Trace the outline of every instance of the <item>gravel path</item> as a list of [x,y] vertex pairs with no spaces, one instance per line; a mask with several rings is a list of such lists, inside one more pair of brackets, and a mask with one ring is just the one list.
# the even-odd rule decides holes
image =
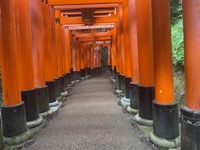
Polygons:
[[26,149],[35,150],[150,150],[152,149],[149,144],[143,141],[140,134],[137,129],[132,126],[130,116],[122,112],[122,108],[117,105],[118,99],[113,93],[112,89],[112,85],[107,75],[102,75],[97,77],[86,80],[79,83],[72,89],[71,95],[64,104],[64,106],[60,109],[58,114],[55,118],[51,120],[48,126],[35,135],[35,141],[29,145]]

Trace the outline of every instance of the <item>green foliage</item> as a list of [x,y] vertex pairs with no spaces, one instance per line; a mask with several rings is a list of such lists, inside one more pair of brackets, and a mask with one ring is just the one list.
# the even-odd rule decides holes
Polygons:
[[172,52],[173,64],[178,67],[183,67],[184,65],[184,50],[183,33],[183,21],[182,19],[178,19],[176,24],[172,26]]
[[181,0],[170,0],[170,4],[171,18],[171,24],[173,25],[177,23],[177,21],[181,19],[182,17],[182,4]]
[[184,65],[184,52],[183,31],[183,27],[182,10],[182,5],[181,0],[172,0],[170,1],[171,5],[171,13],[172,31],[172,52],[173,62],[174,66],[181,67],[185,66]]

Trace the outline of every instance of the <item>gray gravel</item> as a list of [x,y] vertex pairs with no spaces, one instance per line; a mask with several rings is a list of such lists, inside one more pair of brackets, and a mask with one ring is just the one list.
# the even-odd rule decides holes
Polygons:
[[112,85],[108,75],[102,75],[97,77],[86,80],[79,83],[72,89],[71,94],[72,94],[64,104],[64,106],[60,109],[58,114],[55,118],[50,121],[49,125],[34,136],[35,141],[23,149],[38,150],[148,150],[152,149],[150,145],[143,140],[142,141],[141,136],[136,127],[134,128],[131,124],[130,116],[122,112],[122,108],[117,105],[118,99],[113,93],[112,89]]

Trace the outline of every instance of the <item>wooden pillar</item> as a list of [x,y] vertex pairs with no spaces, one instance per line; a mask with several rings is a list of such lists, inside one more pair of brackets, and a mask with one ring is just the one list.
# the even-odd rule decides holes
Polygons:
[[50,11],[51,27],[51,36],[52,34],[51,39],[51,44],[50,42],[51,46],[51,49],[53,57],[53,67],[52,65],[53,69],[52,72],[54,75],[54,80],[57,76],[57,60],[56,51],[57,53],[56,46],[56,27],[55,29],[56,24],[55,17],[55,13],[54,9],[50,7]]
[[[21,85],[20,80],[20,64],[19,57],[18,42],[17,38],[19,37],[19,32],[16,31],[17,22],[22,21],[18,19],[16,12],[18,10],[18,6],[16,5],[16,1],[0,1],[0,11],[1,9],[0,16],[1,14],[0,21],[0,26],[2,41],[1,49],[0,53],[2,81],[3,93],[3,103],[1,107],[1,111],[3,130],[3,135],[5,138],[5,142],[10,145],[14,145],[22,143],[26,141],[31,135],[27,129],[24,103],[21,100],[21,93],[20,89]],[[24,137],[21,136],[22,132],[24,135]],[[26,8],[22,10],[27,10]],[[29,8],[23,5],[24,7]]]
[[200,88],[200,81],[199,77],[200,73],[199,67],[200,67],[199,61],[200,57],[199,48],[200,26],[199,15],[200,6],[200,2],[197,0],[191,0],[189,1],[183,0],[182,5],[183,3],[183,14],[184,36],[185,58],[185,84],[186,88],[185,93],[186,91],[185,100],[185,106],[181,108],[181,119],[182,117],[181,126],[181,149],[184,150],[193,149],[195,150],[200,149],[199,137],[200,135],[200,128],[199,123],[200,119],[200,98],[199,100],[200,94],[199,92]]
[[130,94],[129,85],[131,81],[131,60],[130,49],[130,45],[129,28],[129,16],[128,18],[129,11],[128,4],[128,0],[124,0],[123,3],[123,25],[124,39],[124,43],[125,59],[125,69],[126,71],[125,76],[126,74],[125,81],[125,97],[124,101],[126,104],[124,105],[130,105]]
[[[152,17],[151,0],[137,0],[136,3],[137,14],[137,18],[138,22],[137,21],[138,33],[138,46],[139,66],[139,74],[140,74],[138,91],[139,93],[139,115],[136,115],[136,121],[141,124],[146,125],[153,125],[152,116],[152,102],[155,96],[154,91],[154,76],[153,55],[153,45],[152,24]],[[145,122],[141,122],[142,118],[148,120],[147,123],[143,124]]]
[[53,34],[53,27],[55,31],[55,23],[51,23],[54,22],[55,22],[54,15],[52,8],[50,8],[48,4],[45,3],[45,0],[42,5],[43,19],[44,37],[44,49],[45,67],[45,80],[46,84],[48,87],[48,101],[44,101],[44,100],[43,96],[39,102],[39,106],[40,113],[43,113],[45,117],[46,115],[46,113],[49,109],[48,105],[49,106],[53,106],[55,105],[51,105],[56,102],[55,89],[55,80],[54,80],[56,77],[57,76],[55,67],[56,65],[56,56],[54,39]]
[[87,69],[88,75],[91,75],[91,66],[92,68],[91,63],[91,45],[92,44],[88,43],[87,48]]
[[66,85],[71,83],[71,70],[70,72],[71,66],[71,34],[69,29],[67,28],[65,28],[65,60],[66,66],[65,64],[66,68],[65,67],[66,75]]
[[61,39],[62,35],[62,31],[60,22],[61,12],[60,10],[55,10],[56,27],[56,47],[57,55],[58,71],[57,73],[58,77],[64,76],[63,75],[63,65],[62,61],[63,61],[62,44],[62,37]]
[[120,4],[118,8],[119,10],[118,9],[119,17],[119,35],[120,41],[119,46],[121,53],[122,54],[118,57],[122,57],[120,58],[121,60],[121,70],[120,74],[121,80],[120,85],[121,83],[121,90],[124,95],[125,93],[125,83],[126,69],[125,60],[126,62],[125,54],[124,39],[124,34],[123,19],[123,6],[122,6],[124,4],[121,4],[121,5]]
[[79,44],[80,48],[80,58],[79,56],[80,62],[80,69],[81,77],[85,77],[85,43],[84,42],[80,42],[80,46]]
[[108,56],[107,61],[107,66],[109,69],[109,70],[112,68],[111,65],[112,67],[111,63],[112,65],[111,60],[111,55],[112,51],[111,53],[112,49],[111,51],[111,45],[109,45],[107,46],[108,50],[108,54],[107,58]]
[[33,56],[34,68],[35,86],[37,87],[41,87],[45,86],[45,74],[44,51],[43,39],[44,33],[43,23],[42,12],[42,2],[39,0],[35,0],[37,1],[30,0],[30,11],[31,21],[32,39],[32,44]]
[[56,48],[57,64],[57,77],[56,82],[57,82],[61,83],[60,84],[58,88],[58,83],[57,84],[56,97],[59,97],[60,94],[58,93],[64,92],[64,65],[63,67],[64,54],[62,44],[62,30],[63,30],[61,25],[60,22],[61,14],[61,10],[55,10],[55,17],[56,23],[55,27],[56,33]]
[[80,60],[79,55],[79,41],[74,37],[73,36],[73,41],[72,56],[73,70],[73,75],[75,80],[79,80],[80,78],[80,63],[79,58]]
[[88,68],[87,63],[87,58],[88,52],[87,54],[88,46],[87,42],[85,42],[84,49],[85,49],[84,56],[84,72],[86,77],[88,75],[88,71],[87,68]]
[[[153,131],[150,136],[151,141],[156,145],[160,147],[167,148],[172,148],[180,146],[180,142],[170,142],[173,141],[179,136],[179,127],[178,108],[178,104],[174,102],[173,74],[172,57],[171,35],[170,10],[170,0],[163,0],[162,2],[158,0],[152,0],[153,32],[153,39],[154,55],[155,89],[155,99],[153,102]],[[157,142],[161,138],[165,139],[165,142]],[[169,143],[168,145],[165,143]]]
[[47,105],[47,109],[49,109],[48,102],[49,101],[48,96],[48,89],[46,85],[45,84],[45,68],[44,49],[44,34],[42,10],[42,4],[41,0],[35,0],[37,1],[29,0],[30,6],[30,21],[32,36],[32,44],[33,58],[35,86],[37,89],[38,99],[34,101],[30,99],[31,100],[27,99],[28,94],[30,97],[30,94],[26,92],[22,93],[22,97],[26,107],[26,115],[27,121],[30,123],[27,123],[30,128],[36,125],[32,124],[32,123],[36,123],[37,121],[41,124],[42,123],[41,118],[41,116],[39,116],[39,108],[42,104],[44,100],[45,105],[46,103]]
[[91,74],[94,75],[94,47],[92,43],[91,46]]
[[71,42],[70,31],[67,27],[65,30],[65,59],[66,57],[65,61],[66,65],[65,71],[66,69],[66,73],[70,73],[71,63],[71,44],[70,46]]
[[116,56],[117,58],[116,53],[116,45],[117,47],[116,38],[116,24],[113,29],[112,27],[112,43],[111,47],[112,51],[111,49],[112,53],[111,54],[111,59],[112,69],[115,75],[116,75],[116,64],[117,66],[116,61]]
[[131,65],[131,80],[132,82],[130,84],[130,107],[127,108],[132,110],[130,111],[133,113],[137,113],[138,111],[138,100],[139,102],[138,96],[138,92],[139,76],[139,72],[138,55],[138,48],[137,31],[137,15],[136,4],[136,0],[130,0],[128,1],[129,13],[129,31],[130,43],[130,47]]

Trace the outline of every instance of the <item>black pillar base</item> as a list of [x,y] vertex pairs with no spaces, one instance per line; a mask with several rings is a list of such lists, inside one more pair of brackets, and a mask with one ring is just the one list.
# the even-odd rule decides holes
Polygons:
[[56,100],[55,91],[56,93],[55,83],[56,85],[55,80],[51,80],[53,81],[47,81],[46,84],[48,87],[49,103],[54,103]]
[[113,79],[114,77],[117,81],[117,75],[116,66],[114,66],[113,73]]
[[122,78],[121,74],[118,74],[118,87],[120,91],[121,89],[122,82]]
[[88,68],[88,75],[92,75],[92,69],[90,68]]
[[107,71],[111,71],[112,70],[112,66],[110,65],[107,66]]
[[125,75],[121,75],[121,87],[122,93],[126,94],[125,93]]
[[153,123],[153,131],[156,136],[169,140],[172,140],[178,137],[179,135],[179,125],[178,108],[178,103],[171,104],[167,105],[160,104],[155,101],[153,101]]
[[60,89],[60,80],[61,79],[57,78],[55,80],[55,95],[56,97],[60,97],[60,92],[61,94]]
[[130,86],[130,107],[134,109],[138,109],[138,105],[139,101],[138,103],[139,99],[138,88],[138,84],[135,84],[131,82],[129,86]]
[[103,73],[103,69],[104,68],[100,67],[97,69],[99,70],[98,73],[99,75]]
[[70,73],[66,73],[65,76],[66,84],[66,88],[68,84],[71,84],[71,74]]
[[117,86],[119,86],[119,72],[116,72],[115,77],[115,81],[116,79]]
[[89,74],[89,68],[85,68],[85,76],[88,76]]
[[80,71],[81,77],[85,77],[86,75],[86,69],[81,69]]
[[200,150],[200,144],[199,140],[200,134],[200,111],[191,110],[185,106],[181,108],[181,150]]
[[125,95],[127,99],[130,99],[130,92],[129,85],[131,81],[131,78],[127,77],[125,79]]
[[152,102],[155,98],[155,88],[153,87],[148,87],[138,86],[139,100],[139,116],[144,119],[151,120],[153,119],[152,114]]
[[81,78],[81,76],[80,71],[73,71],[73,76],[72,74],[74,81],[82,79]]
[[70,68],[70,81],[74,81],[73,78],[73,68]]
[[8,144],[9,145],[17,145],[23,143],[27,140],[32,136],[32,133],[27,129],[26,120],[25,109],[24,102],[21,102],[23,103],[13,106],[6,106],[2,105],[1,108],[2,123],[3,129],[4,142]]
[[65,78],[66,77],[63,76],[59,77],[60,85],[60,93],[64,92],[65,90]]
[[30,122],[35,120],[39,118],[39,113],[38,98],[38,89],[33,89],[24,91],[21,92],[22,100],[24,102],[25,106],[26,118],[27,122]]
[[49,109],[49,96],[48,87],[47,86],[43,86],[45,87],[37,88],[38,94],[38,99],[39,113],[43,113],[48,111]]
[[1,108],[2,122],[3,132],[3,136],[6,137],[12,137],[17,136],[25,132],[26,132],[27,128],[26,123],[25,106],[23,101],[21,104],[13,106],[6,106],[2,105]]

